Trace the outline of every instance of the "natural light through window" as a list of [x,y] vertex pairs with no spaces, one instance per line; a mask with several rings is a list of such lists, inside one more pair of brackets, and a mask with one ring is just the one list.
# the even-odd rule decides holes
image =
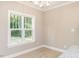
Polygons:
[[35,41],[34,36],[34,29],[35,25],[34,27],[35,22],[34,24],[35,17],[33,16],[27,15],[23,13],[12,11],[9,10],[8,13],[8,20],[9,18],[8,24],[9,28],[8,29],[8,34],[9,32],[8,37],[9,40],[8,41],[8,46],[13,46],[20,45],[20,44],[34,42]]

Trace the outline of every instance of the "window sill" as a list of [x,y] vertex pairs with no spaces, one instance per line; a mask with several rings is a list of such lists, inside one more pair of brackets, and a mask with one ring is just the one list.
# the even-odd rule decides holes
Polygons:
[[16,42],[12,42],[8,44],[8,48],[12,48],[20,45],[27,44],[35,42],[35,40],[21,40],[23,41]]

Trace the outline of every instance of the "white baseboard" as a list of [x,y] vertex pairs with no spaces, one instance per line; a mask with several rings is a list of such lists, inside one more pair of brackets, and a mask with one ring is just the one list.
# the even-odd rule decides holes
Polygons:
[[63,53],[64,51],[65,53],[65,50],[58,48],[46,45],[44,45],[42,46],[53,50],[55,50]]
[[65,52],[66,51],[58,48],[57,48],[46,45],[41,45],[36,47],[23,51],[13,54],[6,56],[2,57],[5,58],[10,58],[18,56],[23,54],[26,53],[33,51],[40,48],[44,47],[54,50],[61,52]]
[[21,55],[25,53],[28,53],[35,50],[40,48],[44,46],[42,45],[39,46],[26,50],[16,53],[6,56],[2,57],[5,58],[10,58],[15,57]]

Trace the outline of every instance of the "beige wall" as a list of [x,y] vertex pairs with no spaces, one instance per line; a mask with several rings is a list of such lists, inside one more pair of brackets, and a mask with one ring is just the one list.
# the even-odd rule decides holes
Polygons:
[[[42,26],[43,28],[42,24],[42,20],[43,22],[42,17],[42,12],[32,8],[24,5],[22,4],[20,4],[16,2],[0,2],[0,55],[6,55],[21,51],[34,47],[39,45],[43,44],[43,38],[42,40],[43,36],[43,29]],[[9,48],[7,47],[8,39],[8,10],[13,10],[24,13],[35,16],[36,17],[35,21],[36,19],[35,23],[36,21],[35,30],[36,38],[35,36],[36,42],[29,44],[25,44],[20,46],[12,47],[14,48]]]
[[[46,43],[45,44],[59,48],[62,48],[63,50],[65,44],[67,47],[67,48],[72,45],[79,44],[79,3],[78,2],[76,3],[70,4],[65,6],[53,9],[45,12],[44,15],[45,25],[44,23],[45,29],[45,35]],[[77,30],[75,32],[71,32],[72,28],[73,29]]]
[[[79,44],[78,41],[79,43],[79,3],[75,3],[61,7],[57,8],[44,12],[39,11],[33,8],[26,6],[22,4],[20,4],[16,2],[0,2],[0,8],[1,6],[0,11],[0,55],[6,55],[14,53],[25,50],[26,49],[27,49],[40,45],[45,44],[59,48],[62,48],[63,49],[65,44],[68,47],[72,45]],[[7,47],[8,35],[7,36],[8,32],[8,10],[13,10],[24,13],[36,16],[36,23],[35,27],[36,31],[35,32],[36,36],[35,39],[36,37],[36,42],[30,44],[26,44],[19,46],[11,48],[9,48]],[[75,32],[71,32],[71,29],[75,29],[76,30]]]

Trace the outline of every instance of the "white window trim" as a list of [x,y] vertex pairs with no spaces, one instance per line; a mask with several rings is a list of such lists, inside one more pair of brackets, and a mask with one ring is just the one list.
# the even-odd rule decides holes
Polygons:
[[[22,13],[10,10],[8,10],[8,48],[16,47],[17,46],[25,44],[29,44],[35,42],[35,16],[34,16],[27,14]],[[11,38],[10,31],[13,30],[19,30],[17,29],[10,29],[10,13],[19,14],[17,15],[22,15],[22,17],[23,19],[23,16],[32,17],[32,21],[33,19],[32,24],[32,39],[34,40],[28,40],[30,41],[26,40],[23,40],[25,41],[15,44],[10,44],[11,40],[10,42]],[[22,25],[22,29],[25,30],[23,27]],[[22,37],[25,35],[23,34],[22,33],[23,36]],[[29,30],[28,28],[27,30]],[[23,24],[23,21],[22,22]],[[28,42],[27,43],[27,41],[28,41]]]

